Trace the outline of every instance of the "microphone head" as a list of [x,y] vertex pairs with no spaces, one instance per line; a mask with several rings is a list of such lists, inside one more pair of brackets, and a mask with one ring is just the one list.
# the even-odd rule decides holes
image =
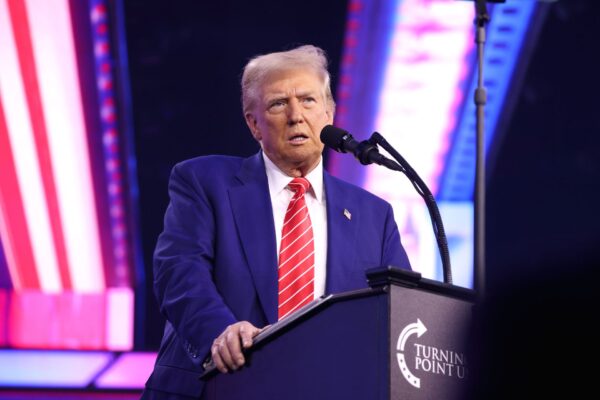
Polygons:
[[328,147],[338,152],[345,153],[347,150],[344,145],[347,140],[352,138],[350,133],[340,128],[336,127],[332,125],[326,125],[322,130],[320,134],[320,140]]

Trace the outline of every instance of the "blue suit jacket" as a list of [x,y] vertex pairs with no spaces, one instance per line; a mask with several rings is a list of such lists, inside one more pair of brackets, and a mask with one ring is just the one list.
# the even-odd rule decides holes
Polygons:
[[[202,382],[198,380],[204,360],[213,341],[228,325],[246,319],[259,328],[277,321],[277,258],[273,215],[264,163],[260,152],[247,159],[222,156],[201,157],[185,161],[174,167],[169,184],[170,203],[166,212],[163,232],[159,237],[155,253],[154,274],[154,287],[161,311],[167,319],[164,335],[155,368],[147,383],[149,389],[198,397],[202,390]],[[324,173],[324,186],[326,195],[328,239],[327,252],[326,293],[335,293],[367,287],[364,270],[371,267],[391,265],[410,269],[409,262],[401,243],[391,206],[386,202],[364,190]],[[346,208],[351,214],[351,220],[343,214]]]

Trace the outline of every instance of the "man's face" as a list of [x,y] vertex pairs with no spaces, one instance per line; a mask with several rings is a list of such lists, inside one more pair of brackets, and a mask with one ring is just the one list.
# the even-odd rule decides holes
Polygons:
[[255,139],[259,141],[264,152],[278,167],[291,176],[305,175],[317,165],[324,146],[319,138],[321,130],[324,126],[333,122],[333,111],[325,96],[322,83],[317,74],[309,70],[291,70],[277,73],[267,78],[265,82],[258,92],[254,107],[245,114],[246,121]]

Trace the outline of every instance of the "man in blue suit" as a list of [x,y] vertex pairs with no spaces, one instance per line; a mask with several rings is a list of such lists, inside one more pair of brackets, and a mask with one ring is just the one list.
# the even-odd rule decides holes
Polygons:
[[242,350],[251,346],[253,337],[264,327],[278,321],[278,258],[284,214],[293,194],[287,186],[294,177],[303,177],[311,184],[305,196],[314,235],[314,266],[310,267],[314,275],[314,297],[366,287],[365,268],[392,265],[409,269],[410,265],[401,243],[391,206],[376,196],[327,174],[322,165],[323,145],[319,138],[322,128],[333,122],[335,105],[331,92],[327,62],[323,51],[313,46],[303,46],[289,51],[258,56],[246,65],[242,80],[242,99],[245,118],[252,135],[260,143],[261,151],[248,159],[223,156],[208,156],[185,161],[174,167],[169,184],[170,203],[166,212],[164,230],[159,237],[155,253],[154,284],[161,311],[167,320],[163,339],[154,370],[146,385],[143,398],[170,399],[199,398],[204,387],[199,379],[205,357],[211,356],[218,369],[225,373],[242,367],[245,361]]

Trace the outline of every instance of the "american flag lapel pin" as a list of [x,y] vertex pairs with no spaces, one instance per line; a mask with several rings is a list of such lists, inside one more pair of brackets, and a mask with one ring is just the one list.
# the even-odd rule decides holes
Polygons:
[[349,210],[348,209],[344,209],[343,213],[345,217],[349,220],[351,220],[352,216]]

